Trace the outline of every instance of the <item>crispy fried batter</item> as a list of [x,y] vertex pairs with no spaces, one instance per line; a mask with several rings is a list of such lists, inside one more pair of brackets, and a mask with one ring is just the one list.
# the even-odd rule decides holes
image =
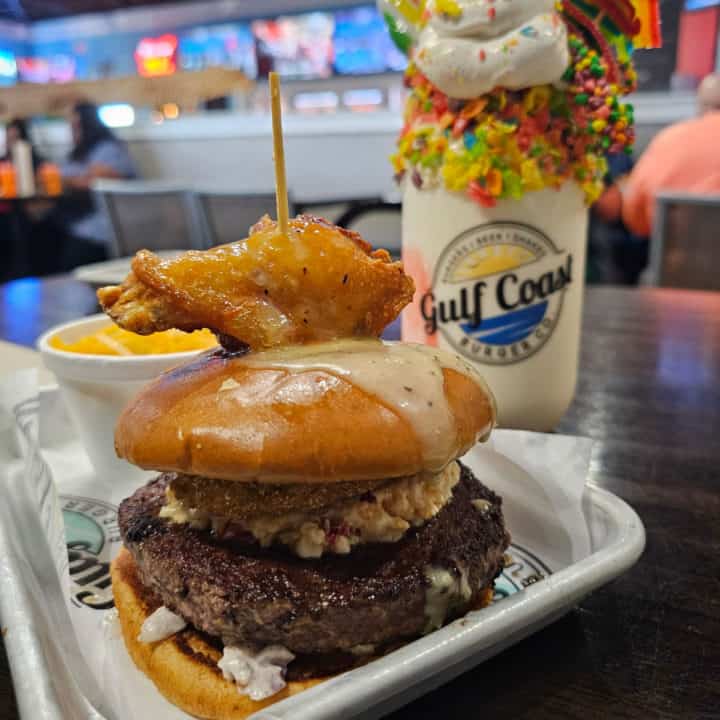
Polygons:
[[145,249],[137,253],[132,264],[132,271],[122,285],[100,288],[98,297],[103,308],[121,327],[143,335],[174,327],[184,330],[207,328],[231,337],[257,350],[283,344],[297,344],[355,336],[379,336],[382,331],[412,299],[414,284],[399,262],[393,262],[386,250],[370,251],[370,246],[355,233],[335,227],[323,219],[302,215],[291,221],[288,237],[280,235],[275,223],[266,216],[253,228],[247,239],[205,251],[191,251],[174,260],[163,260]]
[[258,483],[236,482],[179,474],[169,474],[173,494],[187,506],[216,515],[240,519],[246,519],[270,513],[282,513],[317,510],[341,501],[361,496],[393,481],[381,480],[358,482],[341,482],[314,485],[298,484],[271,485]]

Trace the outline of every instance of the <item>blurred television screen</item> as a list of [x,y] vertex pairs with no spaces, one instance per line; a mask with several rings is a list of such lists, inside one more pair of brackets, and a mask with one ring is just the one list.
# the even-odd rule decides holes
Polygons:
[[15,55],[12,51],[4,49],[0,49],[0,86],[5,85],[11,85],[15,83],[17,79],[17,65]]
[[273,20],[257,20],[252,23],[252,30],[256,43],[258,74],[263,76],[274,70],[284,77],[304,79],[325,78],[332,75],[333,61],[333,39],[334,19],[331,13],[316,12],[295,16],[283,16]]
[[255,53],[255,40],[249,25],[237,23],[219,25],[198,27],[181,33],[179,48],[180,64],[183,70],[199,70],[209,67],[221,66],[230,67],[243,71],[249,78],[257,77],[257,65]]
[[335,53],[334,70],[339,74],[370,74],[404,70],[406,66],[406,58],[396,47],[390,37],[384,20],[375,7],[369,5],[335,12],[335,28],[333,38]]
[[57,83],[70,82],[76,78],[76,63],[74,57],[66,55],[53,55],[49,57],[21,57],[17,58],[18,79],[22,82],[37,83]]

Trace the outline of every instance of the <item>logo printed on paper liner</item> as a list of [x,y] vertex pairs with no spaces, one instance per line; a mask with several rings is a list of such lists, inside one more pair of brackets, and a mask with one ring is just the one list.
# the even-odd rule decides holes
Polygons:
[[572,283],[573,257],[571,253],[560,251],[549,237],[531,226],[513,222],[499,222],[474,227],[463,232],[450,242],[441,255],[436,266],[431,290],[420,298],[420,308],[427,334],[432,335],[438,331],[455,349],[476,362],[497,365],[519,362],[531,356],[546,343],[557,325],[562,309],[565,290]]
[[71,584],[71,601],[78,607],[82,606],[98,610],[106,610],[114,606],[109,568],[116,547],[121,541],[117,519],[117,508],[111,504],[89,498],[66,495],[60,496],[66,538]]
[[552,574],[548,566],[538,557],[530,551],[519,545],[511,544],[505,555],[505,566],[501,574],[495,581],[493,604],[536,583]]

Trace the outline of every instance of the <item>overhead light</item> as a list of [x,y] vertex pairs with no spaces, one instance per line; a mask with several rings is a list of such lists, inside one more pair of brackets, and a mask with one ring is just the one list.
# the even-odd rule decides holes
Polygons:
[[131,127],[135,121],[135,112],[132,105],[121,103],[101,105],[98,109],[98,114],[100,119],[106,127],[114,128]]
[[165,118],[171,120],[177,119],[180,113],[180,109],[176,103],[165,103],[162,107],[162,112]]

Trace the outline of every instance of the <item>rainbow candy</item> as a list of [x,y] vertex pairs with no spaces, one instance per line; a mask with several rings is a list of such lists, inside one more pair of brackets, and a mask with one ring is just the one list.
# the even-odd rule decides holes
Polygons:
[[[656,48],[661,46],[659,0],[562,0],[562,5],[566,15],[582,26],[591,35],[601,34],[610,45],[616,49],[620,61],[627,62],[634,48]],[[596,35],[595,41],[602,46]]]
[[482,97],[467,101],[454,101],[439,90],[411,62],[404,78],[409,91],[403,127],[392,162],[397,178],[405,176],[418,188],[442,186],[450,191],[463,193],[483,206],[493,206],[500,200],[517,198],[530,191],[558,187],[570,180],[579,183],[590,205],[602,193],[607,166],[605,158],[606,153],[630,152],[634,137],[632,108],[620,100],[634,84],[629,66],[615,67],[621,76],[618,83],[612,77],[607,57],[583,35],[571,33],[568,38],[571,61],[561,84],[536,86],[515,92],[497,88]]
[[[556,0],[557,21],[567,23],[570,60],[561,82],[509,91],[499,86],[478,98],[460,101],[447,96],[420,72],[411,53],[432,9],[452,19],[460,14],[464,3],[454,0],[376,0],[397,44],[411,57],[404,83],[409,90],[403,126],[392,162],[398,180],[405,176],[418,188],[441,186],[450,191],[463,193],[479,204],[490,207],[502,200],[519,198],[526,192],[559,187],[572,180],[581,187],[590,205],[603,193],[608,153],[631,153],[634,139],[633,108],[621,99],[636,88],[637,78],[630,59],[634,49],[660,46],[659,0]],[[532,38],[532,27],[522,29],[520,33]],[[489,7],[501,0],[487,0]]]
[[640,21],[641,27],[639,33],[634,36],[633,41],[635,47],[643,49],[660,48],[662,43],[660,13],[659,4],[659,0],[632,0],[635,10]]

